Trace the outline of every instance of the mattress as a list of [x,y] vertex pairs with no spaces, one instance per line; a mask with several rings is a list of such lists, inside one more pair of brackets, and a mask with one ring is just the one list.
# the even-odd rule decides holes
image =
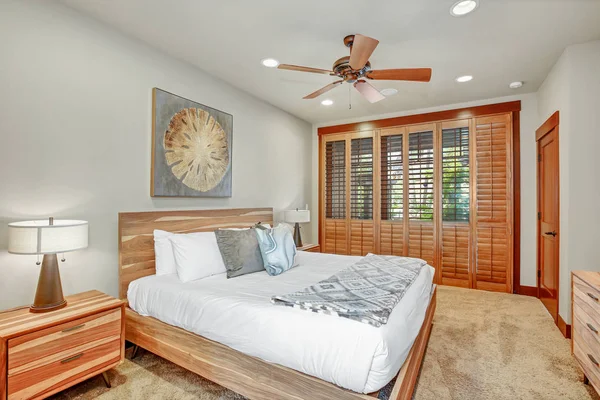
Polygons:
[[434,272],[432,267],[426,265],[391,314],[387,324],[379,328],[343,318],[275,305],[270,302],[271,295],[292,293],[326,278],[356,262],[360,257],[315,253],[299,251],[297,257],[298,266],[278,276],[269,276],[265,271],[228,279],[222,274],[183,284],[176,275],[148,276],[134,281],[129,285],[128,294],[129,306],[142,316],[149,316],[223,344],[243,353],[311,375],[356,392],[369,393],[377,391],[387,384],[397,373],[406,359],[423,323],[430,297]]

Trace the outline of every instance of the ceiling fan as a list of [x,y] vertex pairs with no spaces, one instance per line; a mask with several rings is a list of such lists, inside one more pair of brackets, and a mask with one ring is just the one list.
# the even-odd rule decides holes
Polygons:
[[380,41],[363,35],[357,34],[344,37],[344,44],[350,48],[350,56],[343,57],[335,61],[331,70],[284,64],[277,65],[279,69],[332,75],[342,78],[304,97],[304,99],[313,99],[331,90],[345,82],[351,83],[363,97],[373,104],[385,98],[380,92],[363,78],[374,80],[392,80],[430,82],[432,70],[428,68],[398,69],[372,70],[369,59]]

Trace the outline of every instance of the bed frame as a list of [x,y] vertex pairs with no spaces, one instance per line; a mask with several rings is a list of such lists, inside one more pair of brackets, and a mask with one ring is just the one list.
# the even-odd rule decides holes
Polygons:
[[[289,400],[372,400],[378,396],[378,392],[367,395],[350,391],[306,374],[244,354],[221,344],[149,317],[142,317],[127,306],[126,311],[126,340],[218,384],[253,400],[270,400],[274,399]],[[207,231],[231,227],[248,227],[260,222],[273,224],[273,210],[268,208],[208,210],[119,213],[119,283],[120,297],[125,300],[129,283],[138,278],[155,274],[154,257],[153,230],[158,229],[180,233]],[[407,358],[398,375],[389,400],[411,400],[425,350],[428,342],[436,305],[436,291],[434,287],[423,325]]]

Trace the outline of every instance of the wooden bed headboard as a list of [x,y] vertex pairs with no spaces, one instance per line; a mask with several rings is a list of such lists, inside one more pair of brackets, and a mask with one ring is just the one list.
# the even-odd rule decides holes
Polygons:
[[273,224],[273,208],[245,208],[242,209],[188,210],[184,211],[162,211],[119,213],[118,239],[119,243],[119,295],[121,299],[126,299],[128,287],[132,281],[142,277],[155,274],[155,259],[153,233],[155,229],[163,230],[175,233],[186,233],[206,231],[214,231],[220,228],[237,228],[249,227],[259,222]]

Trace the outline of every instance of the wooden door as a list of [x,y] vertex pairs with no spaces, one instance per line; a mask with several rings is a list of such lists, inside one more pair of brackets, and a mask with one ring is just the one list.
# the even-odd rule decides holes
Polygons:
[[348,163],[348,141],[345,135],[331,135],[323,140],[323,150],[321,156],[322,174],[321,178],[324,186],[321,192],[321,211],[322,230],[321,234],[322,240],[321,246],[324,253],[343,254],[348,254],[347,233],[348,226],[347,221],[347,186],[348,181],[346,171]]
[[510,113],[495,116],[475,118],[475,138],[475,198],[476,218],[473,233],[475,245],[474,288],[512,293],[513,252],[512,237],[512,122]]
[[537,242],[538,252],[538,291],[540,299],[556,322],[558,318],[559,263],[559,180],[558,117],[555,123],[551,121],[548,125],[544,124],[536,134],[538,154],[537,182],[538,204],[538,238]]
[[441,208],[440,223],[441,227],[440,250],[440,284],[472,288],[471,262],[471,233],[472,183],[472,161],[473,153],[471,149],[470,120],[465,120],[442,122],[439,142],[441,146]]

